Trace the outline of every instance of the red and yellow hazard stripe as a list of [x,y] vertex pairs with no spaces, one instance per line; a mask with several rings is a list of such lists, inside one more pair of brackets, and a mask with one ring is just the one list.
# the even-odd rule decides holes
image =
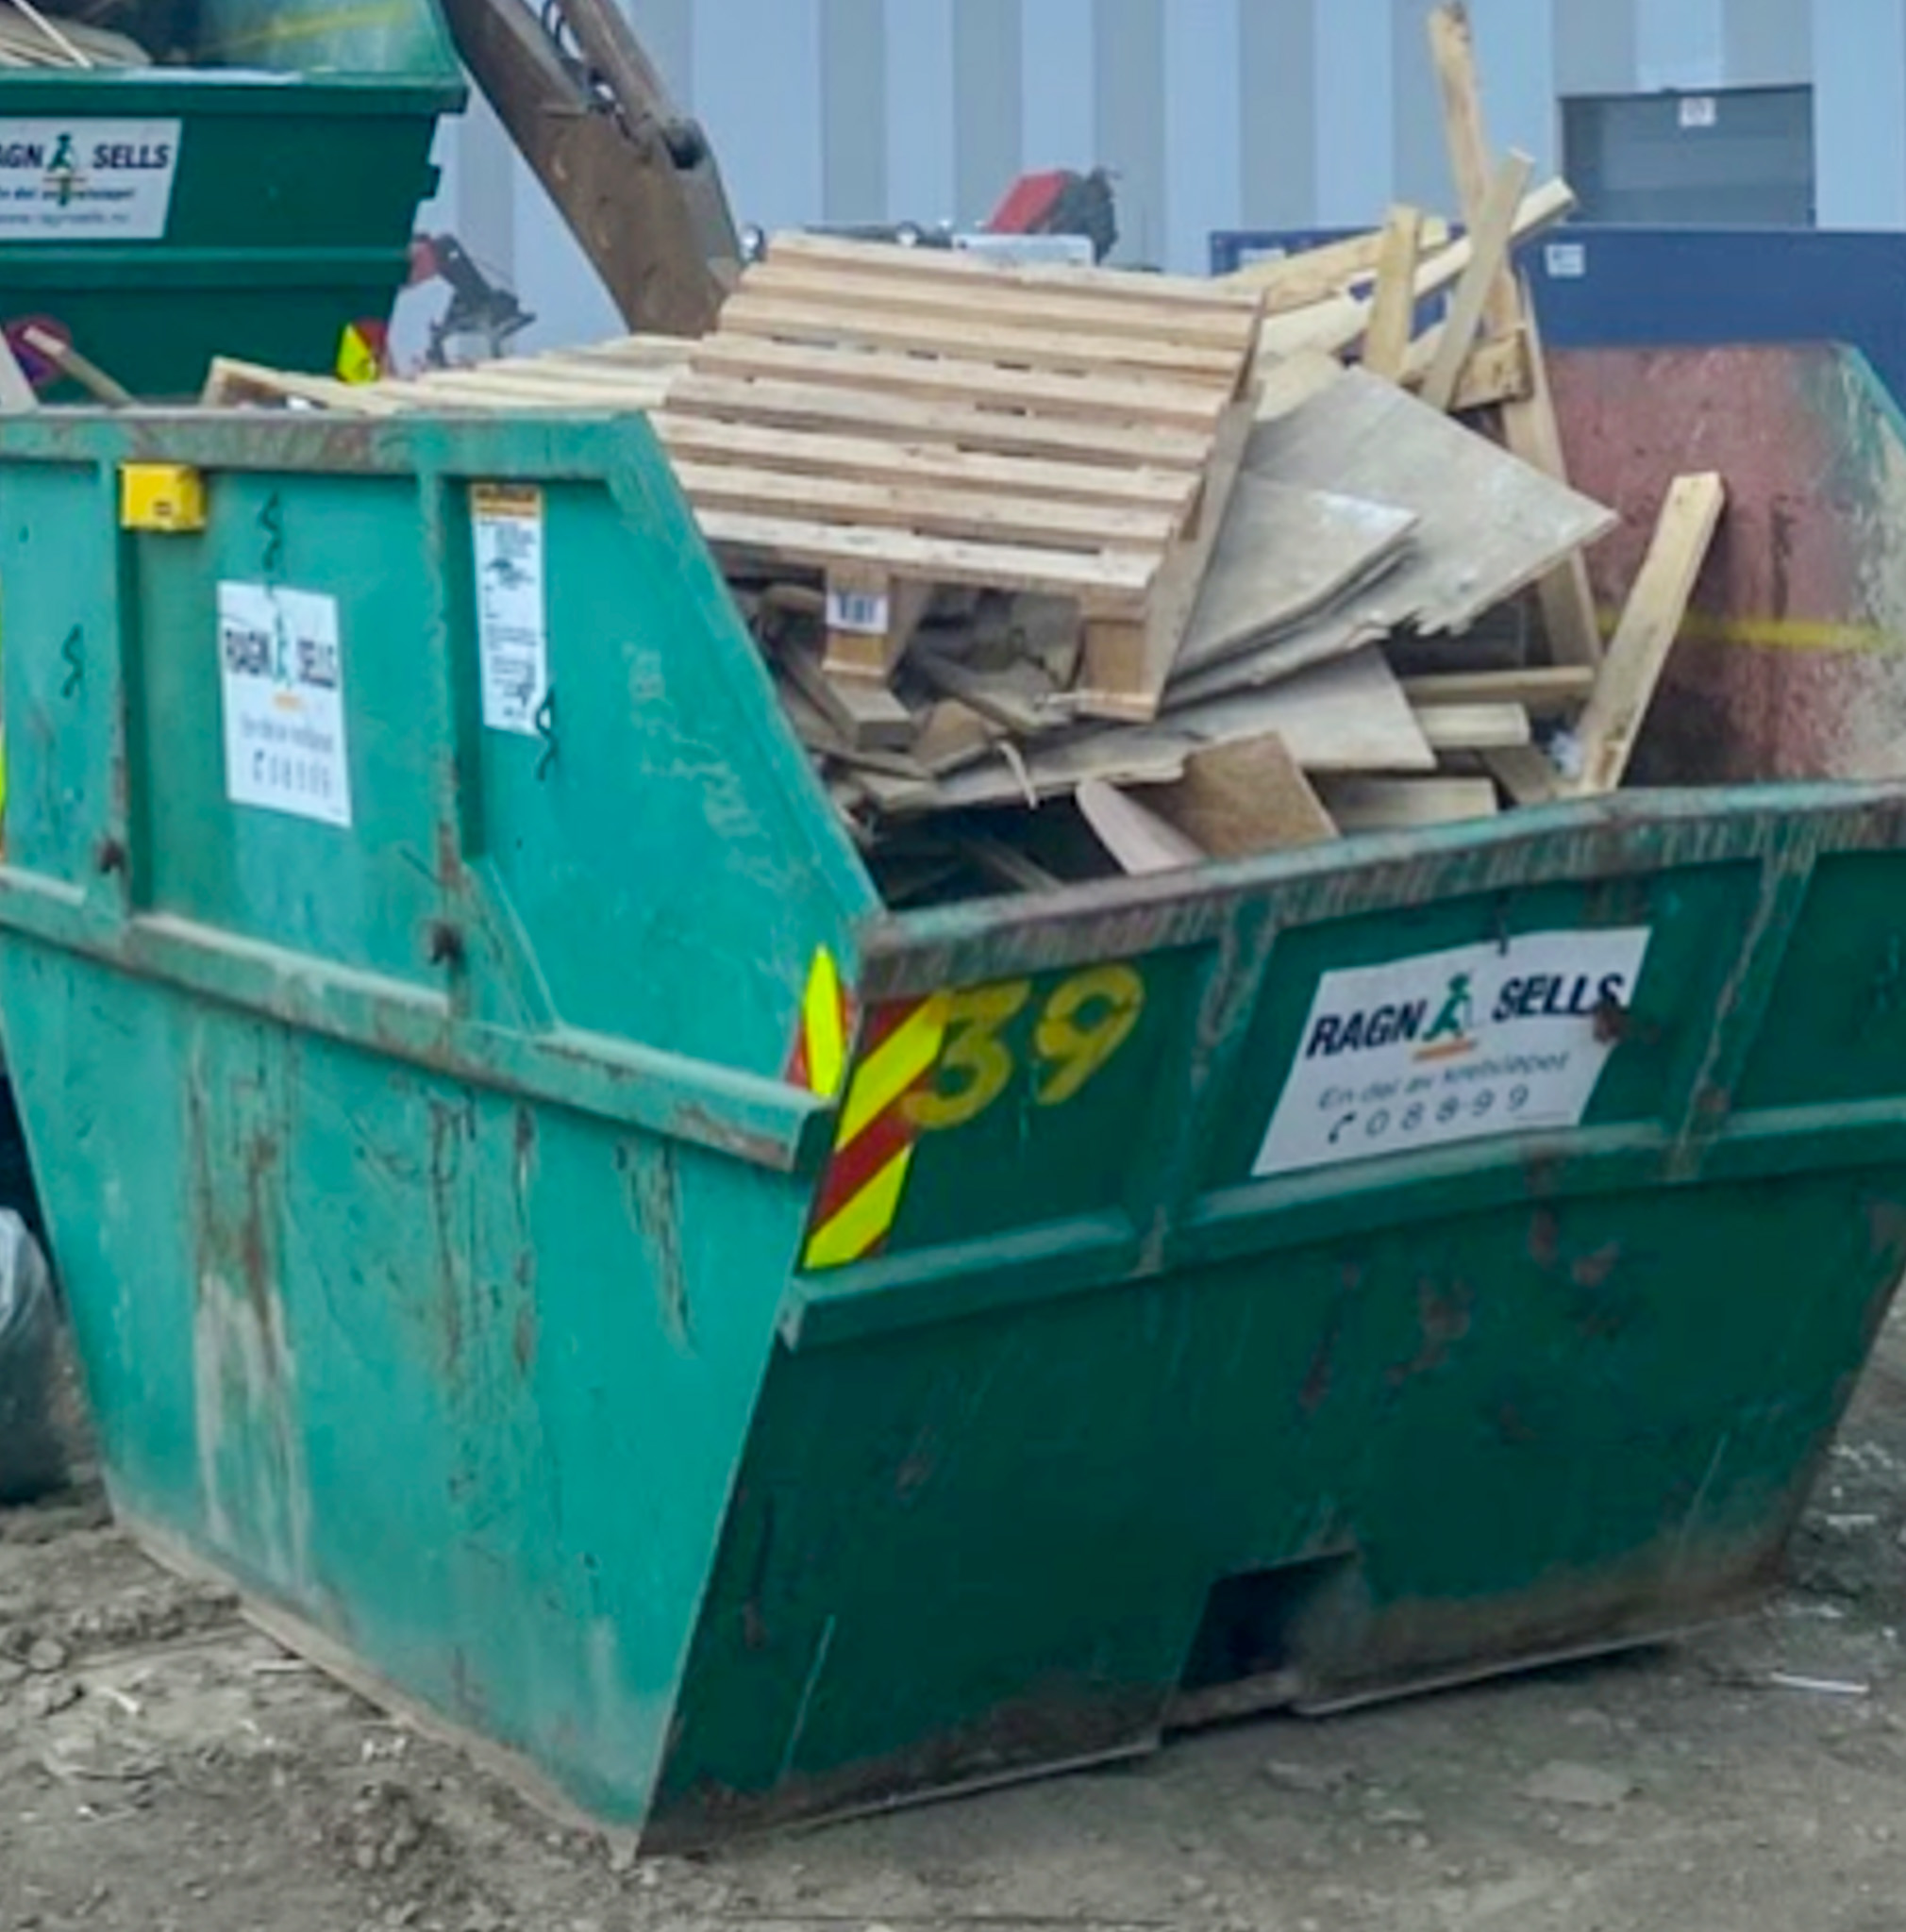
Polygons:
[[920,1130],[907,1103],[931,1080],[945,1040],[950,1001],[945,993],[896,1003],[874,1011],[838,1122],[832,1158],[820,1192],[802,1265],[811,1272],[841,1267],[875,1256],[890,1235],[899,1209]]
[[789,1058],[786,1076],[790,1083],[829,1100],[837,1096],[844,1077],[852,1015],[850,1004],[832,953],[826,946],[817,950],[807,984],[796,1039]]

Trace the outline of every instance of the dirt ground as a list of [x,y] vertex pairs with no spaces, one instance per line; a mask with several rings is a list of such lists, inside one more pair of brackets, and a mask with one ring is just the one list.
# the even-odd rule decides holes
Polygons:
[[810,1927],[1111,1931],[1160,1926],[1261,1932],[1455,1932],[1500,1926],[1506,1932],[1887,1932],[1906,1927],[1906,1663],[1894,1620],[1906,1621],[1906,1315],[1889,1330],[1794,1552],[1792,1589],[1760,1617],[1658,1651],[1511,1680],[1322,1723],[1268,1720],[1184,1740],[1142,1764],[742,1846],[715,1858],[642,1862],[595,1836],[559,1829],[458,1756],[396,1725],[240,1623],[227,1600],[157,1572],[115,1532],[91,1494],[0,1516],[0,1932],[352,1932],[379,1926],[461,1932],[792,1932]]

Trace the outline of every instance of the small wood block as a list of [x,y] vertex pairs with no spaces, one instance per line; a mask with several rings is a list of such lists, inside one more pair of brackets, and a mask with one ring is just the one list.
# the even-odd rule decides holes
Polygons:
[[1439,753],[1486,751],[1528,745],[1532,740],[1529,714],[1521,705],[1511,703],[1474,703],[1415,707],[1416,722],[1432,749]]
[[829,678],[884,684],[898,664],[932,597],[931,586],[894,580],[880,574],[830,570],[827,581],[825,624],[827,643],[823,670]]
[[1325,803],[1336,824],[1346,833],[1411,829],[1496,816],[1499,808],[1494,784],[1487,778],[1348,778],[1326,782],[1323,791]]
[[1564,779],[1546,753],[1534,745],[1508,748],[1483,754],[1483,764],[1515,806],[1529,809],[1554,803],[1564,794]]
[[777,658],[792,682],[849,746],[857,749],[903,750],[911,745],[917,727],[915,719],[882,682],[833,677],[810,652],[796,647],[783,650]]

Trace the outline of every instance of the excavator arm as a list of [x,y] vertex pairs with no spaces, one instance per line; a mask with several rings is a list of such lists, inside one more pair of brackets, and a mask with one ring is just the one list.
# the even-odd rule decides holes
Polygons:
[[461,57],[510,136],[559,208],[632,331],[697,336],[708,331],[740,268],[741,243],[717,165],[699,126],[677,114],[654,66],[612,0],[442,0]]

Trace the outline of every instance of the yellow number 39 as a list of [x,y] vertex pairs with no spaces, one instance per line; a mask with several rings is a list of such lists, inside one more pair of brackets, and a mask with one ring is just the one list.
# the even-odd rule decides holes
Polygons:
[[[1034,1031],[1033,1049],[1040,1064],[1032,1098],[1040,1107],[1057,1107],[1074,1099],[1127,1041],[1140,1019],[1145,1002],[1145,982],[1130,966],[1117,965],[1092,969],[1061,984],[1045,1006]],[[911,1120],[923,1130],[940,1132],[967,1124],[991,1108],[1009,1088],[1016,1070],[1012,1051],[1001,1035],[1031,1000],[1031,983],[1021,980],[969,990],[949,997],[945,1039],[932,1089],[915,1095],[907,1107]]]

